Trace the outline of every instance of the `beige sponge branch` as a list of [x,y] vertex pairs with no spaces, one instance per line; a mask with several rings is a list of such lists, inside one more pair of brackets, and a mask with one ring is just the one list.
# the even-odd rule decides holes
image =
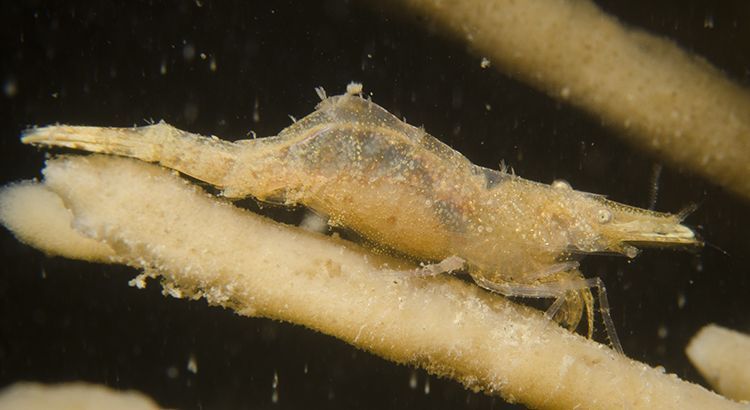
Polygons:
[[115,253],[110,247],[99,241],[84,236],[72,229],[73,221],[73,215],[70,210],[65,207],[60,197],[42,185],[30,182],[22,182],[4,187],[0,191],[0,222],[15,234],[18,239],[45,252],[49,255],[55,256],[59,255],[75,259],[81,259],[98,262],[112,262],[117,260]]
[[745,334],[713,324],[702,327],[691,340],[686,349],[686,354],[693,364],[710,384],[720,393],[736,400],[750,401],[750,335]]
[[529,0],[492,0],[479,2],[428,0],[393,0],[399,10],[404,6],[429,17],[466,42],[495,67],[546,92],[553,97],[568,101],[603,119],[606,124],[623,131],[621,135],[637,148],[648,150],[667,161],[696,173],[750,199],[750,117],[750,92],[727,78],[724,74],[701,58],[683,51],[673,42],[621,24],[589,1]]
[[[62,202],[49,202],[51,208],[65,204],[72,211],[77,232],[108,245],[124,263],[144,269],[147,275],[160,276],[171,295],[181,297],[205,297],[210,303],[231,308],[243,315],[268,317],[298,324],[337,337],[355,346],[394,361],[422,367],[432,373],[456,379],[468,387],[538,408],[743,408],[739,404],[616,353],[602,345],[562,329],[534,309],[519,306],[468,283],[446,275],[426,278],[406,273],[412,266],[402,261],[377,255],[342,241],[273,222],[217,200],[161,168],[128,159],[95,157],[50,160],[45,171],[45,188],[62,198]],[[37,238],[22,238],[28,243],[47,243],[37,239],[60,232],[26,229],[15,233],[30,232]],[[34,219],[15,215],[17,225],[4,221],[8,227],[34,223]],[[24,195],[14,195],[13,201],[24,201]]]

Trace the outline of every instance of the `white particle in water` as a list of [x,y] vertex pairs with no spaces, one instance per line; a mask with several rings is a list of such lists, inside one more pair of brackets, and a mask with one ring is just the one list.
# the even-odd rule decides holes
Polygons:
[[194,46],[193,45],[188,43],[189,44],[185,44],[182,51],[183,57],[186,61],[191,61],[194,59],[196,51]]
[[710,29],[714,28],[715,23],[714,18],[713,16],[709,14],[710,15],[706,15],[704,19],[704,28],[706,28]]
[[273,390],[271,398],[272,403],[274,404],[278,403],[279,397],[278,387],[279,381],[278,373],[275,370],[274,373],[272,382],[272,386]]
[[10,98],[14,97],[17,94],[18,90],[17,84],[15,80],[11,78],[12,79],[7,79],[3,85],[3,91],[6,96]]
[[254,103],[253,113],[252,116],[252,121],[256,123],[260,121],[259,105],[259,101],[257,97],[256,96]]
[[191,102],[187,102],[184,107],[183,113],[187,122],[190,123],[194,122],[197,118],[199,113],[199,107],[195,104]]
[[197,374],[198,369],[197,365],[197,361],[194,355],[192,354],[191,354],[188,361],[187,366],[187,370],[193,374]]
[[179,375],[179,371],[176,367],[172,366],[169,366],[166,371],[167,377],[171,378],[169,379],[174,379],[178,377]]
[[668,335],[668,329],[665,325],[661,324],[657,330],[657,336],[661,339],[665,339]]

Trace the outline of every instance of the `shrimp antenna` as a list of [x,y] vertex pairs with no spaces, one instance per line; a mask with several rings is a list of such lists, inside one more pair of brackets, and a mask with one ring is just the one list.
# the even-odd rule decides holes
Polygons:
[[652,168],[651,184],[650,187],[649,203],[648,210],[654,210],[658,199],[659,183],[660,178],[663,168],[661,164],[657,163]]
[[693,202],[684,207],[678,212],[676,214],[677,217],[680,222],[684,221],[688,216],[694,212],[699,208],[699,204],[694,202]]
[[704,244],[709,247],[713,249],[718,251],[724,255],[728,257],[732,257],[731,256],[729,253],[718,246],[712,243],[704,241]]

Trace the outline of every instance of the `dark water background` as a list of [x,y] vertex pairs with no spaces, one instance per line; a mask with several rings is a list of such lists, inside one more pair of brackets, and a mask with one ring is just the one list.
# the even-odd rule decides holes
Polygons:
[[[338,94],[350,80],[362,81],[375,102],[427,130],[479,164],[493,168],[503,159],[521,176],[543,182],[566,178],[577,189],[606,194],[618,201],[645,207],[649,204],[650,179],[658,160],[630,148],[595,119],[479,64],[482,57],[467,51],[464,45],[426,29],[420,16],[402,16],[353,2],[207,1],[66,2],[52,6],[31,0],[1,5],[0,184],[39,176],[45,153],[19,143],[19,132],[28,126],[59,122],[90,125],[127,126],[162,119],[182,129],[234,139],[245,138],[251,130],[262,136],[273,135],[290,123],[289,115],[299,118],[311,112],[318,99],[312,88],[322,86],[331,94]],[[296,326],[260,319],[248,319],[206,304],[163,297],[156,283],[142,291],[126,286],[135,273],[129,269],[46,257],[2,231],[0,287],[0,387],[21,379],[49,382],[81,380],[141,390],[168,408],[510,408],[500,400],[464,390],[459,384],[377,358],[334,339]],[[750,333],[750,223],[748,203],[681,170],[665,166],[660,181],[658,210],[676,211],[694,202],[701,207],[686,221],[726,254],[709,247],[698,253],[649,250],[633,261],[612,257],[590,257],[583,264],[585,274],[604,278],[624,349],[632,357],[696,382],[703,382],[682,352],[690,336],[710,321]],[[625,22],[665,35],[712,62],[741,84],[750,85],[750,8],[745,1],[647,1],[607,0],[599,5]],[[185,369],[190,356],[198,363],[197,375]]]

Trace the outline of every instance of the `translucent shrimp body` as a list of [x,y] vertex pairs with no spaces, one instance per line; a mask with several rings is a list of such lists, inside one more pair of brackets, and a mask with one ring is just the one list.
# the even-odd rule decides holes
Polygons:
[[567,184],[542,185],[502,171],[482,168],[420,129],[406,124],[377,105],[352,93],[324,99],[314,112],[273,137],[229,142],[188,133],[163,123],[137,128],[113,128],[52,126],[29,130],[21,141],[31,144],[66,147],[133,157],[163,165],[219,187],[228,198],[254,197],[260,200],[304,205],[328,217],[331,224],[348,227],[371,241],[423,261],[440,261],[454,256],[465,262],[469,273],[481,286],[506,295],[559,298],[554,308],[564,307],[557,318],[574,328],[585,306],[592,322],[590,287],[602,285],[582,278],[573,259],[581,253],[610,252],[636,256],[635,243],[655,246],[699,244],[692,230],[682,225],[678,216],[639,209],[571,189]]

